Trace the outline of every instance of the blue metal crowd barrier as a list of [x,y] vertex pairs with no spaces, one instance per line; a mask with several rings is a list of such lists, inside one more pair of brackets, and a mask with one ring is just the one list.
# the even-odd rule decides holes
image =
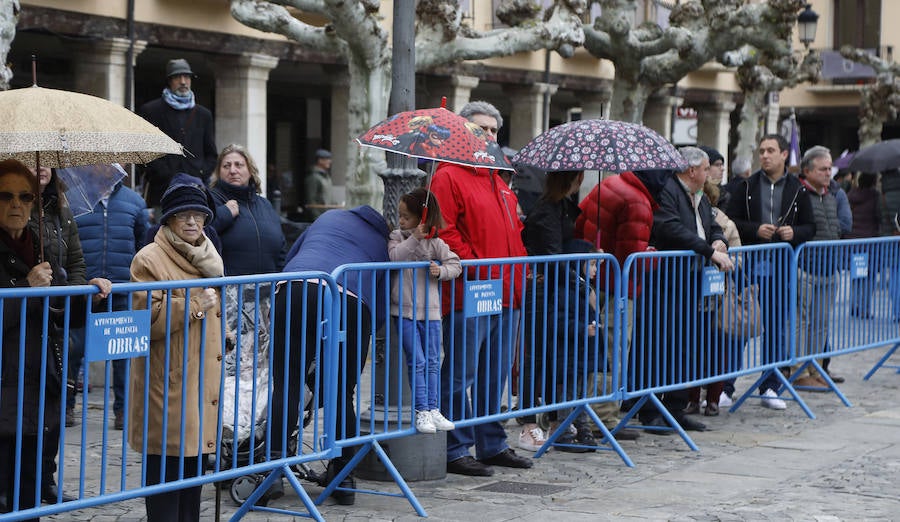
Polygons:
[[[77,461],[78,475],[70,478],[61,464],[58,480],[63,490],[78,491],[78,501],[22,509],[15,494],[0,521],[26,519],[216,482],[242,486],[237,520],[252,509],[323,519],[316,509],[369,453],[376,453],[419,516],[427,515],[380,443],[416,433],[412,391],[396,377],[407,372],[402,346],[408,335],[391,307],[391,288],[406,296],[404,285],[411,284],[412,308],[438,306],[415,278],[404,280],[403,271],[427,271],[427,262],[348,264],[330,273],[277,274],[183,281],[114,285],[112,300],[85,313],[87,360],[104,361],[103,411],[94,413],[83,395],[80,427],[61,431],[59,463]],[[577,419],[590,419],[603,434],[596,448],[615,451],[627,466],[634,465],[614,438],[645,407],[656,408],[692,449],[697,448],[665,406],[668,394],[730,378],[760,374],[755,383],[734,403],[733,412],[766,381],[775,381],[780,397],[797,402],[809,417],[813,415],[793,386],[798,374],[786,375],[779,371],[793,364],[818,370],[841,399],[850,404],[822,369],[818,359],[895,343],[869,376],[900,346],[895,320],[900,314],[900,240],[888,239],[808,243],[796,251],[784,244],[731,249],[736,271],[721,274],[692,252],[649,252],[631,255],[621,270],[614,257],[602,253],[462,261],[463,275],[436,288],[446,310],[440,334],[424,329],[424,342],[441,335],[441,410],[460,430],[448,440],[448,453],[468,444],[471,430],[517,417],[555,417],[550,438],[534,456],[541,457]],[[74,303],[97,292],[93,286],[0,290],[5,332],[18,331],[14,347],[4,335],[2,405],[13,392],[18,406],[15,436],[17,467],[30,457],[19,449],[32,442],[23,435],[26,327],[41,324],[39,420],[49,405],[66,404],[68,388],[47,392],[48,367],[68,367],[68,332],[80,324]],[[216,407],[216,433],[186,433],[184,398],[195,383],[178,372],[188,364],[186,352],[171,352],[174,341],[189,334],[177,324],[191,321],[189,309],[172,305],[181,291],[186,297],[208,286],[229,297],[218,306],[220,344],[203,348],[217,352],[223,369],[215,398],[200,394],[196,414]],[[124,409],[136,412],[125,418],[123,434],[111,430],[113,359],[125,359],[125,378],[151,374],[149,341],[162,348],[162,373],[179,384],[181,403],[152,405],[146,390],[125,388]],[[152,411],[161,407],[159,432],[178,472],[166,477],[152,477],[146,466]],[[266,493],[285,476],[308,511],[301,513],[267,507]],[[617,427],[607,429],[590,406],[629,398],[637,401]],[[297,473],[298,466],[336,457],[344,464],[326,478]],[[59,363],[49,358],[48,333],[57,327],[63,332]],[[185,456],[211,438],[209,466]],[[298,480],[314,480],[325,488],[313,501]],[[734,311],[735,295],[754,301],[742,317]],[[109,451],[111,439],[121,437],[121,452]],[[428,371],[435,363],[427,359],[411,363]],[[33,445],[44,444],[44,430],[36,430]],[[384,340],[384,354],[371,355],[380,338]],[[7,368],[11,352],[18,353],[16,368]],[[127,466],[142,468],[139,477],[127,475]],[[32,454],[38,479],[43,462]],[[65,407],[50,424],[65,422]],[[129,450],[128,435],[143,443]]]
[[849,240],[812,242],[802,245],[797,252],[801,311],[798,318],[801,322],[801,329],[798,335],[798,361],[805,366],[811,366],[845,404],[850,407],[850,402],[840,391],[826,371],[822,371],[819,360],[889,344],[893,346],[864,377],[867,381],[890,357],[900,345],[900,329],[897,325],[900,317],[900,237],[885,237]]
[[[21,484],[7,476],[14,489],[7,501],[10,513],[0,514],[0,520],[20,520],[70,511],[217,482],[241,480],[261,481],[268,475],[269,483],[285,473],[313,518],[322,519],[291,467],[336,455],[333,415],[336,408],[324,408],[324,419],[320,419],[320,407],[335,403],[337,360],[324,364],[333,374],[318,368],[310,372],[318,385],[300,392],[310,419],[289,429],[287,408],[276,411],[256,403],[278,395],[270,380],[266,390],[258,390],[259,374],[271,368],[277,345],[261,350],[259,327],[268,321],[268,330],[278,340],[278,325],[318,325],[321,342],[306,347],[320,360],[334,352],[324,347],[336,334],[328,318],[337,316],[334,279],[323,273],[296,273],[148,283],[115,284],[109,300],[96,310],[84,305],[85,360],[104,363],[103,401],[99,427],[85,395],[81,400],[81,427],[59,430],[58,490],[78,493],[76,501],[41,506],[42,446],[47,444],[45,433],[65,424],[67,396],[72,388],[47,386],[53,364],[57,364],[57,377],[66,380],[64,368],[68,368],[70,330],[81,326],[79,318],[72,318],[78,299],[85,301],[98,290],[92,286],[0,289],[4,329],[1,403],[16,418],[15,435],[3,438],[17,448],[14,476],[23,465],[35,468],[35,484]],[[284,310],[284,316],[254,317],[256,324],[248,328],[238,316],[222,322],[219,332],[207,327],[208,316],[195,317],[183,303],[202,288],[215,288],[221,297],[230,284],[252,289],[253,307],[260,308],[260,301],[273,299],[277,281],[294,281],[280,291],[290,293],[292,287],[314,287],[318,305],[314,311]],[[124,388],[124,431],[113,431],[112,361],[124,359],[126,383],[141,375],[147,383],[163,383],[162,401],[150,401],[149,386],[143,390]],[[226,388],[226,372],[209,374],[200,362],[193,362],[174,340],[183,340],[200,328],[199,361],[215,352],[216,367],[221,368],[230,357],[236,374],[247,373],[248,380],[232,379]],[[23,430],[23,420],[32,414],[23,407],[24,390],[32,384],[32,374],[39,375],[38,426],[33,435]],[[215,409],[214,433],[205,432],[202,422],[193,434],[186,427],[188,414],[201,417],[210,408]],[[148,470],[148,456],[158,453],[149,447],[149,430],[159,438],[160,469],[155,473]],[[41,342],[42,353],[37,371],[24,359],[25,348]],[[272,425],[281,418],[280,440],[293,442],[276,447]],[[223,415],[223,404],[229,395],[235,408],[231,416]],[[20,504],[21,492],[34,488],[36,498]],[[52,335],[58,329],[58,361],[53,361]],[[232,318],[222,299],[215,316]],[[67,476],[65,463],[78,462],[76,476]],[[40,325],[41,340],[36,342],[28,325]],[[233,336],[238,341],[233,349],[226,349],[225,338]],[[110,451],[111,441],[120,437],[121,451]],[[250,412],[250,420],[239,418],[239,408]],[[249,509],[257,500],[250,495],[243,509]],[[140,468],[139,476],[128,475],[128,468]],[[85,384],[90,380],[90,365],[85,365]],[[306,375],[307,362],[294,362]],[[241,351],[252,351],[249,364]],[[222,342],[206,343],[207,335]],[[50,419],[43,412],[58,409]],[[195,397],[196,403],[185,403],[189,396]],[[132,308],[132,299],[144,305]],[[198,453],[212,458],[191,458]],[[126,304],[113,311],[113,303]],[[33,451],[22,452],[23,444]],[[248,334],[253,342],[243,342]]]
[[[690,448],[696,450],[696,446],[675,418],[687,403],[687,389],[755,373],[761,374],[754,387],[771,378],[788,384],[778,368],[790,363],[793,351],[792,332],[794,323],[793,292],[794,285],[793,252],[789,245],[737,247],[730,251],[736,268],[730,273],[721,272],[691,251],[642,252],[630,255],[623,268],[623,286],[628,288],[633,303],[631,315],[623,320],[633,330],[631,346],[619,346],[628,354],[628,364],[623,369],[624,399],[634,399],[632,406],[620,422],[621,427],[627,426],[636,415],[648,419],[660,414],[667,422],[669,427],[631,425],[649,430],[675,430]],[[759,304],[748,308],[749,320],[741,322],[736,314],[725,315],[726,300],[741,296]],[[734,404],[734,410],[754,392],[752,388]],[[792,396],[806,410],[803,400],[787,385]]]

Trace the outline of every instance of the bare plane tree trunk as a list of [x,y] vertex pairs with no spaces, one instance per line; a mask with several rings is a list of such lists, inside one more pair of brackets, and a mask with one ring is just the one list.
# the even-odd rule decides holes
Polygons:
[[792,87],[804,82],[816,83],[821,73],[821,60],[816,52],[808,52],[801,60],[792,54],[777,56],[767,52],[760,52],[748,46],[739,52],[736,61],[741,62],[737,74],[737,80],[744,94],[745,99],[741,109],[741,120],[738,127],[738,141],[735,151],[735,156],[753,157],[759,140],[759,123],[766,110],[768,94]]
[[390,66],[389,59],[373,68],[361,63],[351,56],[348,65],[350,76],[356,80],[349,83],[349,139],[351,143],[347,150],[352,151],[360,150],[358,154],[350,154],[348,166],[347,188],[348,200],[352,206],[365,204],[377,208],[381,207],[383,188],[381,181],[376,174],[386,168],[384,153],[369,147],[359,147],[355,139],[387,116],[388,103],[390,92]]
[[757,89],[744,92],[744,101],[740,113],[740,121],[738,125],[738,141],[734,151],[735,157],[744,157],[752,159],[755,155],[758,141],[759,123],[765,111],[767,94],[765,90]]
[[623,78],[617,73],[613,82],[613,94],[610,106],[610,119],[615,120],[637,123],[642,123],[643,115],[648,99],[654,90],[646,85],[630,79]]
[[19,0],[0,0],[0,90],[9,90],[9,83],[13,76],[13,72],[7,63],[7,57],[16,33],[16,28],[20,7]]

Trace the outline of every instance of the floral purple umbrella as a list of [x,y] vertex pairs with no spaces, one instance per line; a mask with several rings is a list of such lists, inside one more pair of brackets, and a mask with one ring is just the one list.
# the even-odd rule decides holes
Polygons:
[[686,165],[680,154],[670,142],[653,130],[638,124],[612,120],[590,119],[574,121],[551,128],[533,139],[521,149],[511,161],[516,165],[528,165],[547,171],[596,170],[619,173],[629,171],[659,169],[685,170]]

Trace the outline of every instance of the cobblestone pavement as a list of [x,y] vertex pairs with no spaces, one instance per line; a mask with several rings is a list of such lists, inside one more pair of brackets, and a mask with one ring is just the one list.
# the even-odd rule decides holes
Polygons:
[[[552,450],[527,471],[497,468],[494,477],[482,478],[448,475],[446,479],[409,484],[432,520],[465,521],[557,520],[564,521],[630,520],[717,521],[746,520],[890,520],[900,518],[900,495],[896,486],[900,475],[900,407],[897,403],[900,376],[892,369],[881,369],[868,383],[861,378],[885,351],[885,347],[836,357],[831,368],[848,379],[840,388],[854,405],[847,409],[833,393],[802,393],[817,418],[809,420],[793,402],[783,412],[763,408],[752,398],[735,413],[724,412],[718,418],[699,417],[711,430],[690,435],[701,450],[693,453],[677,436],[642,435],[638,440],[621,442],[636,467],[628,469],[614,452],[574,454]],[[338,506],[329,500],[319,509],[327,521],[383,520],[399,521],[419,519],[404,498],[358,494],[355,506]],[[144,520],[143,500],[135,499],[48,517],[44,520],[80,520],[128,522]],[[208,485],[203,489],[202,520],[216,520],[215,487]],[[274,508],[303,509],[298,498],[289,488],[285,497],[271,504]],[[295,519],[288,515],[254,512],[243,518],[249,521],[278,521]],[[224,491],[219,512],[225,520],[238,509]],[[358,481],[361,487],[398,492],[392,483]],[[113,455],[121,445],[120,431],[106,442]],[[138,462],[126,467],[129,483],[140,471]],[[72,451],[77,449],[78,428],[68,429]],[[512,441],[518,436],[518,426],[511,422],[507,430]],[[749,377],[737,381],[739,393],[752,383]],[[86,449],[88,461],[100,453],[97,447]],[[312,497],[321,490],[317,486],[307,485]],[[71,464],[65,470],[70,477],[78,476]],[[495,492],[498,488],[516,493]]]

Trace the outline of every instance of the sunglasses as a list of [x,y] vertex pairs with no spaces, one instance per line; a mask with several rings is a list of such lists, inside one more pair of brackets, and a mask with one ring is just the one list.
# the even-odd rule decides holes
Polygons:
[[11,192],[2,191],[4,192],[0,192],[0,201],[5,202],[11,202],[15,197],[21,202],[27,204],[33,203],[36,198],[35,194],[28,192],[24,192],[19,194],[15,194]]

